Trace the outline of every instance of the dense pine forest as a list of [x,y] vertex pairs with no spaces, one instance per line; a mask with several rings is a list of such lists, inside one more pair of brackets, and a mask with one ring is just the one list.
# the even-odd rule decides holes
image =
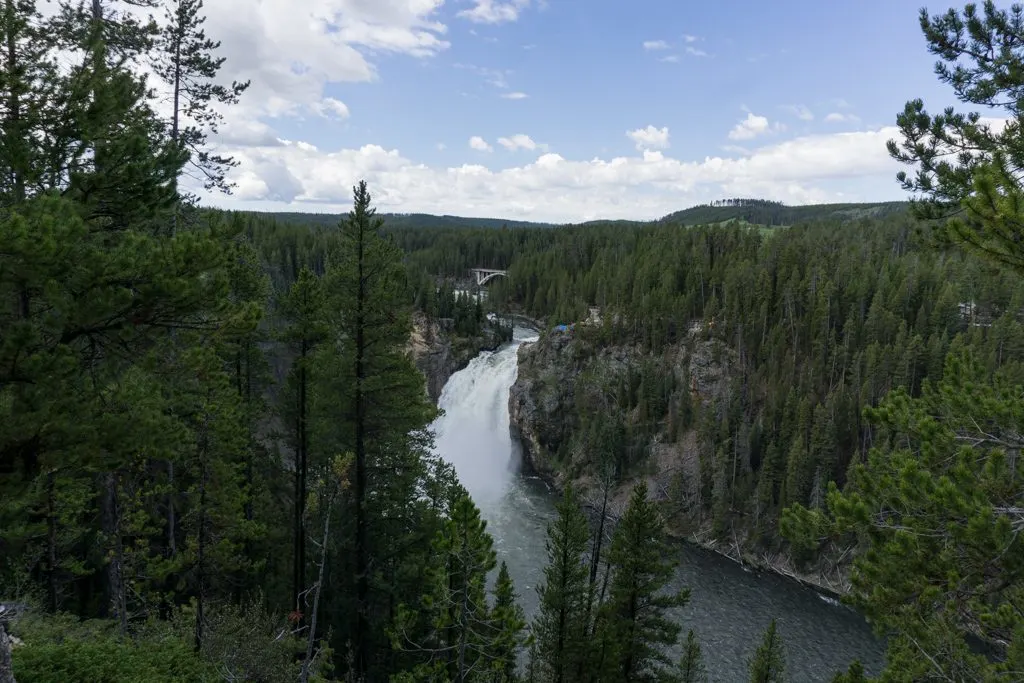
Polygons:
[[[226,212],[200,206],[192,190],[230,191],[234,162],[213,145],[221,113],[245,97],[249,83],[220,83],[216,36],[205,35],[202,0],[68,2],[44,16],[34,0],[3,0],[0,10],[0,297],[0,606],[0,681],[542,681],[608,683],[717,680],[704,664],[697,634],[667,616],[690,599],[689,591],[671,592],[669,521],[709,522],[716,535],[749,529],[753,542],[789,553],[802,565],[841,557],[852,584],[846,599],[888,639],[884,681],[1018,681],[1024,676],[1024,546],[1024,488],[1017,463],[1024,417],[1024,308],[1020,126],[991,130],[975,115],[929,114],[920,100],[908,103],[889,153],[911,169],[899,178],[915,203],[794,210],[770,201],[726,200],[650,223],[606,222],[558,227],[511,222],[376,215],[370,186],[354,178],[352,211],[340,218]],[[574,327],[580,357],[628,347],[631,360],[616,374],[582,373],[558,458],[563,467],[632,485],[619,514],[587,514],[575,486],[565,486],[550,526],[539,610],[529,622],[481,513],[434,446],[430,426],[438,413],[407,350],[415,316],[451,322],[450,335],[473,336],[493,311],[523,313],[548,325],[583,322],[597,309],[600,323]],[[970,107],[998,106],[1019,120],[1024,12],[986,4],[920,20],[940,77]],[[658,493],[642,482],[652,442],[678,440],[695,434],[701,480]],[[706,343],[728,369],[728,391],[720,401],[695,400],[689,379],[666,370],[672,348]],[[773,621],[748,661],[751,682],[787,681],[782,633]],[[486,304],[455,294],[472,267],[509,269],[490,285]],[[845,672],[820,671],[820,680],[867,681],[856,662]],[[152,22],[125,5],[150,7]]]

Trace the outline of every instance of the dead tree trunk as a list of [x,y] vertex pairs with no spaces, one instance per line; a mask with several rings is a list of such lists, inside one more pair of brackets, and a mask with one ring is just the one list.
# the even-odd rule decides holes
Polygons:
[[326,508],[318,577],[314,591],[314,597],[310,620],[310,626],[307,637],[306,652],[302,667],[300,679],[301,683],[307,683],[309,679],[311,666],[314,657],[313,650],[316,638],[317,620],[327,558],[331,511],[330,504]]

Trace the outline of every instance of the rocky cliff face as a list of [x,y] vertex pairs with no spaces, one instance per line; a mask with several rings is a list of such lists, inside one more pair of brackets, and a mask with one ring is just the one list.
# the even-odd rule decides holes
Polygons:
[[497,330],[487,326],[482,330],[480,335],[469,337],[462,337],[455,335],[451,319],[431,320],[418,312],[414,317],[412,334],[407,347],[417,367],[426,378],[427,392],[433,402],[437,402],[441,395],[444,385],[452,375],[465,367],[480,351],[497,349],[503,341]]
[[[572,332],[550,332],[535,343],[522,345],[519,350],[519,366],[517,380],[511,389],[509,403],[511,429],[522,445],[524,464],[559,488],[570,480],[584,491],[584,497],[599,486],[593,464],[577,439],[584,399],[584,384],[596,377],[618,377],[645,361],[656,361],[659,371],[675,375],[676,395],[686,391],[690,400],[706,405],[727,396],[731,352],[719,342],[700,339],[694,336],[654,359],[638,347],[597,344]],[[613,499],[624,501],[636,480],[646,479],[650,490],[656,497],[664,497],[675,482],[681,480],[691,489],[685,496],[696,498],[701,476],[698,447],[693,429],[670,430],[666,427],[653,430],[642,446],[645,453],[642,462],[623,477],[613,493]],[[637,409],[630,409],[622,417],[627,422],[638,423],[641,419]],[[665,417],[664,425],[668,424],[672,417]]]
[[[846,565],[819,563],[809,571],[797,571],[787,552],[767,551],[742,526],[732,527],[729,539],[716,538],[708,511],[707,489],[713,486],[714,468],[707,444],[701,444],[696,427],[680,416],[680,407],[686,400],[695,412],[698,407],[718,412],[729,398],[730,382],[736,362],[733,352],[723,342],[703,338],[699,328],[694,329],[689,338],[655,357],[638,347],[605,345],[574,332],[544,334],[538,342],[520,346],[518,375],[509,397],[510,429],[520,442],[524,465],[559,489],[571,481],[591,506],[600,505],[602,486],[592,455],[582,436],[583,423],[594,408],[594,378],[620,378],[644,363],[653,364],[661,377],[672,376],[673,393],[662,418],[636,407],[620,408],[621,397],[608,396],[600,421],[611,415],[627,424],[642,442],[631,447],[644,453],[637,463],[622,473],[609,492],[612,515],[624,509],[634,484],[644,479],[653,498],[668,502],[670,532],[747,565],[781,574],[836,595],[848,590]],[[655,428],[643,430],[644,422],[657,421]]]

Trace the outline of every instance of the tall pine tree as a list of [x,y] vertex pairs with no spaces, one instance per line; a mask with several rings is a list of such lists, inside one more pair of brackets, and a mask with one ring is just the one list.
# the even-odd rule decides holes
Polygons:
[[776,622],[773,618],[764,634],[763,639],[749,663],[750,683],[782,683],[785,679],[785,659],[782,641],[777,631]]
[[591,594],[589,580],[589,569],[585,560],[589,541],[589,527],[574,489],[568,485],[557,507],[558,518],[548,525],[546,544],[548,562],[544,569],[544,581],[538,588],[540,604],[532,629],[536,642],[535,657],[532,665],[541,676],[556,683],[580,680],[589,652],[589,621]]
[[634,487],[628,506],[613,536],[609,559],[612,575],[608,600],[601,608],[597,638],[601,649],[597,660],[600,681],[627,683],[636,680],[649,680],[666,674],[671,662],[665,650],[677,643],[680,626],[668,618],[667,610],[685,605],[689,599],[689,589],[666,593],[666,589],[674,573],[673,564],[669,557],[663,521],[653,501],[648,500],[646,483],[641,482]]

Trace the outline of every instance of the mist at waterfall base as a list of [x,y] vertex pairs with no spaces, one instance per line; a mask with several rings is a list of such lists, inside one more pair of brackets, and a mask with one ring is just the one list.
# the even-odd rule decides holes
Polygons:
[[[882,667],[884,649],[861,616],[790,580],[771,574],[749,571],[717,555],[680,542],[678,565],[671,589],[691,588],[691,602],[671,615],[685,630],[693,628],[700,639],[712,681],[730,683],[748,680],[747,664],[772,617],[786,643],[787,678],[794,683],[830,681],[834,675],[858,658],[870,674]],[[508,391],[516,379],[518,346],[536,339],[536,333],[516,327],[513,342],[494,352],[484,352],[448,380],[438,403],[445,412],[434,424],[437,452],[456,469],[458,476],[480,509],[494,540],[499,561],[506,561],[528,620],[538,609],[537,586],[544,580],[546,526],[554,516],[555,493],[541,480],[521,475],[519,450],[509,434]]]

